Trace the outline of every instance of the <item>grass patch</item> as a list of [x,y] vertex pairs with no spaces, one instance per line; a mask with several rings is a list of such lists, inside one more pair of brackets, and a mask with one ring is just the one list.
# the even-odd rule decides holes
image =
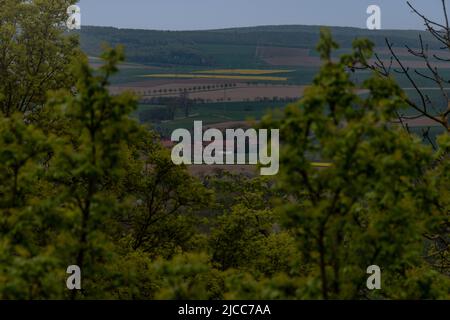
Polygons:
[[267,74],[288,73],[296,71],[294,70],[272,70],[252,69],[212,69],[214,70],[210,70],[196,71],[192,73],[199,74],[228,74],[247,75],[263,75]]

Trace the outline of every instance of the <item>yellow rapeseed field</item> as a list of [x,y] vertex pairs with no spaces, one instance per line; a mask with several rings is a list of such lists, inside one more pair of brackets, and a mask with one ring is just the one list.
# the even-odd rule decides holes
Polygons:
[[149,75],[144,75],[141,77],[158,78],[191,78],[214,79],[228,79],[239,80],[272,81],[285,81],[289,78],[283,77],[261,76],[252,76],[230,75],[224,75],[192,74],[151,74]]
[[320,167],[327,168],[325,167],[330,167],[333,165],[330,163],[325,163],[317,162],[313,162],[310,164],[314,167]]

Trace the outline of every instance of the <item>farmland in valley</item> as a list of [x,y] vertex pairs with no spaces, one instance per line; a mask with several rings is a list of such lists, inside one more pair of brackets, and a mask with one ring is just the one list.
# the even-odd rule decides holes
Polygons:
[[[194,120],[201,120],[208,124],[229,123],[251,119],[258,120],[269,110],[279,109],[301,97],[306,87],[311,83],[321,64],[320,58],[315,49],[319,33],[319,27],[303,26],[266,26],[259,27],[198,31],[164,31],[136,30],[96,27],[86,27],[81,30],[82,49],[90,55],[91,65],[97,67],[99,62],[97,56],[100,51],[99,43],[107,42],[113,45],[120,43],[126,47],[127,62],[121,65],[119,74],[113,78],[110,89],[113,94],[128,91],[135,92],[140,98],[140,105],[135,114],[142,122],[148,122],[166,138],[172,129],[181,127],[190,128]],[[334,53],[334,57],[350,52],[351,43],[357,37],[367,37],[375,43],[377,55],[384,64],[389,65],[391,56],[385,44],[386,37],[397,45],[394,49],[407,67],[425,71],[425,63],[409,53],[404,45],[417,49],[417,31],[373,31],[351,28],[332,28],[335,40],[343,46]],[[449,54],[440,50],[440,45],[431,39],[427,33],[421,33],[422,38],[429,44],[430,55],[441,57],[432,63],[445,74],[450,73]],[[417,77],[418,85],[426,90],[429,97],[435,97],[433,108],[441,108],[435,84],[425,78]],[[408,120],[412,130],[420,134],[431,123],[426,119]],[[399,83],[414,100],[420,99],[405,77],[395,74]],[[361,83],[371,74],[364,69],[351,74],[355,82]],[[415,115],[413,110],[405,109],[404,115]],[[398,68],[395,60],[390,67]]]

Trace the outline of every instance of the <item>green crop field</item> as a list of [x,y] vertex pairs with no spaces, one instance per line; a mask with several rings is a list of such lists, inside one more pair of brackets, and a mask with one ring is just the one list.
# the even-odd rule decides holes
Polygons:
[[[175,129],[180,128],[193,129],[193,121],[203,121],[204,124],[209,124],[229,122],[260,120],[268,111],[282,108],[286,106],[286,103],[280,102],[227,102],[222,103],[212,103],[198,104],[194,105],[190,111],[190,116],[186,118],[181,109],[177,111],[175,116],[175,120],[157,122],[152,124],[159,132],[165,135]],[[157,107],[153,105],[140,105],[135,115],[137,116],[140,111],[151,109]]]

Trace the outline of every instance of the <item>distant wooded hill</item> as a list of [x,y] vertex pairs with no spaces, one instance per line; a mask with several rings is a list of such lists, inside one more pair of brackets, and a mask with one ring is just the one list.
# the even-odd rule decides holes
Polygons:
[[[158,65],[180,65],[222,67],[251,67],[267,65],[266,57],[261,57],[260,52],[268,52],[260,49],[278,47],[305,49],[310,49],[309,54],[315,55],[314,49],[318,40],[320,27],[314,26],[288,25],[284,26],[267,26],[198,31],[161,31],[151,30],[121,29],[110,27],[103,27],[83,26],[80,32],[82,49],[90,56],[98,56],[101,51],[101,43],[107,43],[111,45],[123,44],[126,49],[127,60],[131,62]],[[429,44],[430,49],[439,49],[439,43],[431,38],[428,33],[412,30],[388,30],[372,31],[364,29],[339,27],[332,27],[332,32],[335,40],[344,48],[349,48],[356,37],[365,37],[370,39],[379,47],[385,47],[385,40],[386,36],[397,47],[403,47],[407,45],[413,48],[418,48],[418,35],[421,34],[425,42]]]

